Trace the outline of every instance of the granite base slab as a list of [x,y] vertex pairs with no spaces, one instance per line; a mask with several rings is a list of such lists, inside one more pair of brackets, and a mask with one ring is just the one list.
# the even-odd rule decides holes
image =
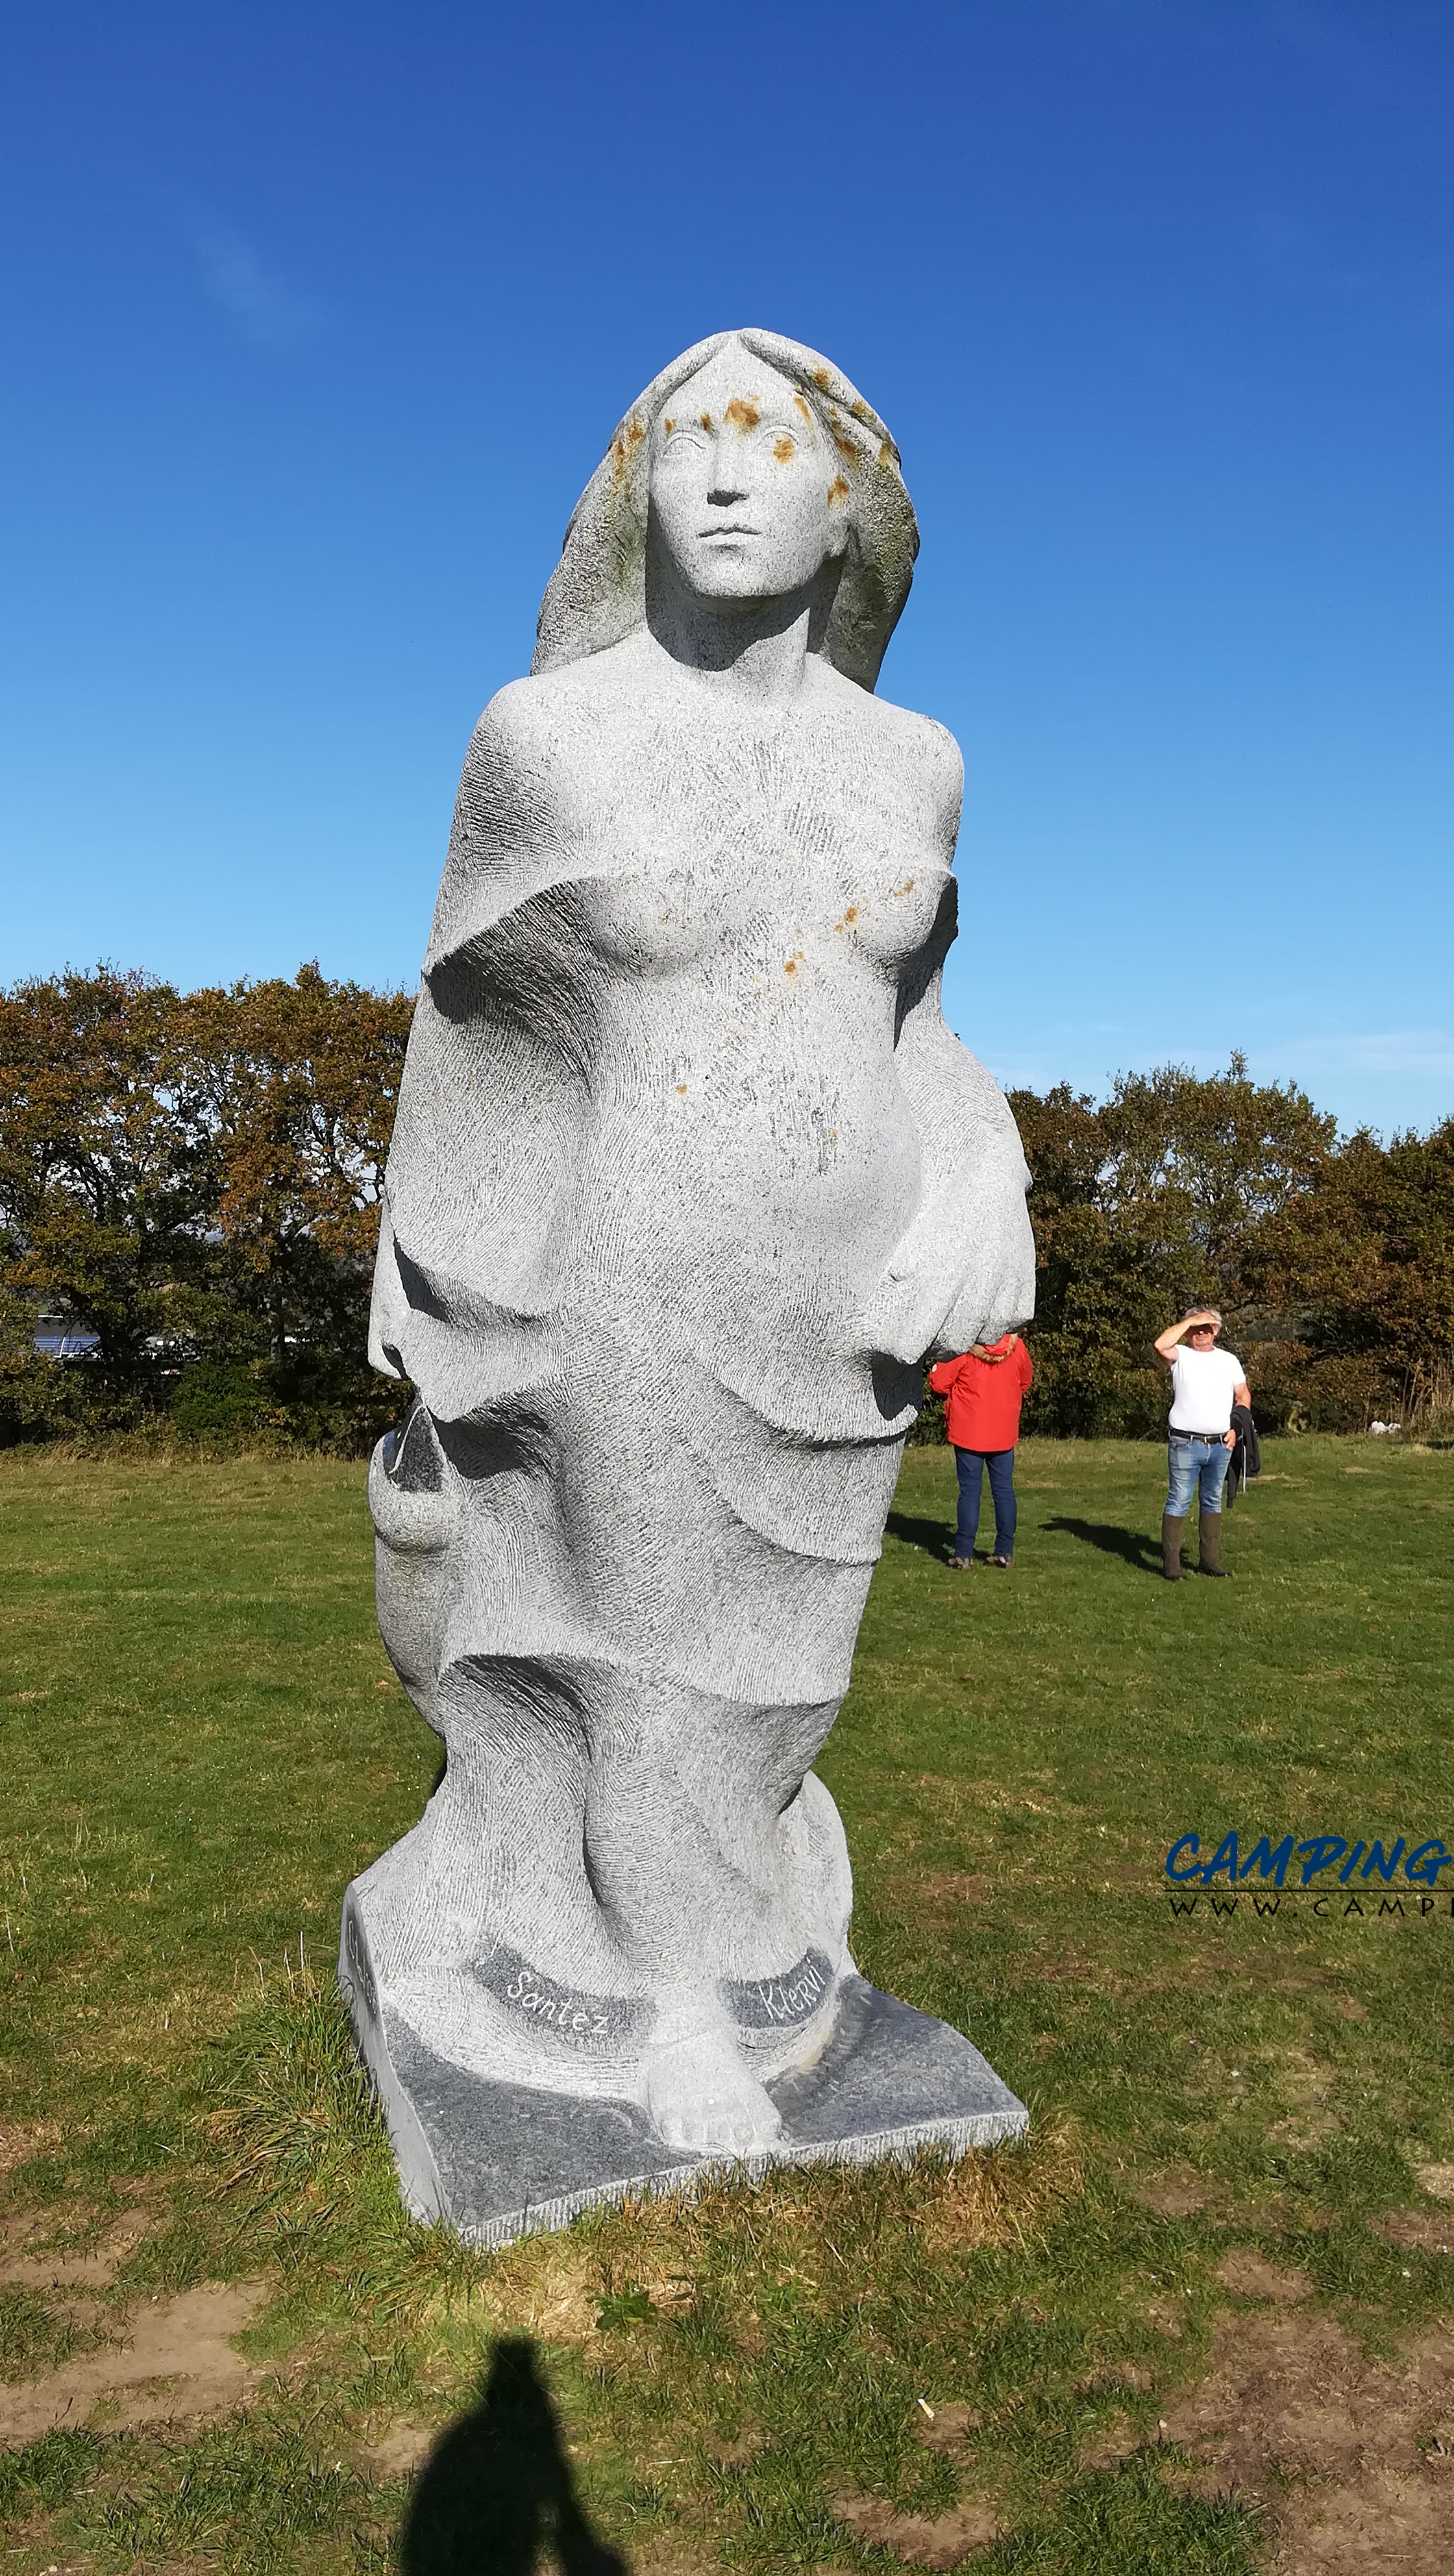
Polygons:
[[350,1996],[356,2039],[377,2088],[393,2144],[403,2197],[413,2216],[450,2225],[470,2244],[492,2246],[564,2226],[585,2208],[637,2194],[693,2191],[708,2175],[735,2168],[757,2179],[775,2165],[907,2159],[920,2146],[938,2144],[957,2155],[1022,2132],[1029,2115],[972,2043],[955,2030],[855,1977],[844,1987],[833,2037],[811,2069],[774,2080],[767,2088],[783,2120],[783,2136],[773,2148],[742,2160],[685,2156],[655,2137],[638,2107],[626,2101],[591,2101],[477,2077],[438,2057],[382,2002],[370,2013],[356,1983]]

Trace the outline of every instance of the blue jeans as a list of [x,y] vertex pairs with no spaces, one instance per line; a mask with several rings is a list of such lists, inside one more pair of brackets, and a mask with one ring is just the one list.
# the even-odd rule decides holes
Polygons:
[[1165,1510],[1167,1515],[1184,1518],[1189,1512],[1194,1491],[1199,1490],[1201,1512],[1211,1514],[1221,1513],[1223,1489],[1232,1453],[1221,1441],[1176,1439],[1168,1442],[1168,1466],[1169,1488]]
[[981,1452],[955,1447],[959,1500],[954,1554],[963,1561],[972,1559],[980,1512],[982,1488],[982,1467],[988,1471],[995,1516],[995,1556],[1011,1558],[1018,1515],[1013,1486],[1013,1448],[995,1452]]

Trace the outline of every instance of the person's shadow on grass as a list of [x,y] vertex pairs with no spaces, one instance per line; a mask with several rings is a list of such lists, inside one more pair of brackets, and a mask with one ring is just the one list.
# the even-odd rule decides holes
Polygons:
[[1142,1532],[1133,1531],[1118,1525],[1096,1523],[1077,1517],[1064,1515],[1047,1518],[1042,1526],[1045,1533],[1066,1533],[1104,1552],[1117,1555],[1138,1571],[1160,1575],[1163,1569],[1160,1544]]
[[537,2371],[534,2346],[524,2338],[499,2343],[481,2403],[447,2432],[418,2479],[401,2539],[399,2562],[405,2576],[534,2576],[544,2549],[550,2546],[564,2576],[630,2576],[625,2560],[596,2537],[580,2505],[551,2401]]

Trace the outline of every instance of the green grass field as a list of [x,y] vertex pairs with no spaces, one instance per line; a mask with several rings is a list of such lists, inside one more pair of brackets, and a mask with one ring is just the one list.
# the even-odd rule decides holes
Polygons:
[[438,1751],[391,1676],[374,1628],[362,1470],[324,1462],[137,1465],[0,1457],[4,1846],[0,1928],[0,2564],[11,2571],[406,2570],[409,2576],[571,2576],[971,2563],[999,2576],[1446,2566],[1454,2478],[1454,2088],[1449,2065],[1454,1903],[1404,1878],[1244,1886],[1174,1913],[1162,1864],[1175,1838],[1271,1835],[1454,1841],[1446,1748],[1454,1456],[1311,1438],[1278,1444],[1226,1534],[1230,1583],[1157,1579],[1162,1452],[1129,1444],[1024,1444],[1016,1567],[953,1577],[942,1562],[954,1479],[947,1452],[909,1452],[845,1710],[820,1766],[844,1813],[857,1876],[856,1955],[870,1977],[967,2030],[1033,2109],[1028,2143],[953,2167],[814,2174],[611,2214],[487,2258],[401,2219],[378,2126],[351,2063],[329,1979],[343,1885],[422,1809]]

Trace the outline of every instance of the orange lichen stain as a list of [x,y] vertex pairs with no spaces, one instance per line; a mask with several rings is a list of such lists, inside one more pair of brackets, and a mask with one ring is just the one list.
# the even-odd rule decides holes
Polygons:
[[804,953],[800,950],[785,961],[784,972],[790,976],[795,976],[799,966],[804,962]]
[[733,398],[726,407],[725,419],[745,433],[758,427],[761,417],[760,408],[749,399]]
[[794,404],[806,424],[811,428],[813,415],[805,399],[799,394],[794,394],[793,398]]
[[892,890],[895,897],[902,897],[912,891],[914,886],[914,880],[912,876],[901,886]]
[[898,452],[892,440],[886,437],[879,447],[877,460],[880,466],[896,467],[899,461]]
[[791,460],[796,451],[795,442],[789,434],[784,433],[774,443],[772,451],[774,459],[780,463],[785,464]]
[[832,434],[834,444],[842,458],[851,466],[857,465],[858,452],[852,440],[835,429]]
[[864,423],[871,422],[873,416],[870,408],[860,396],[853,403],[850,407],[853,417]]
[[850,926],[855,922],[858,916],[858,908],[855,904],[845,908],[844,919]]
[[624,485],[628,477],[630,455],[642,442],[647,434],[634,414],[612,443],[613,481],[618,488]]
[[678,1083],[676,1086],[676,1091],[679,1096],[686,1096],[688,1087],[685,1083]]
[[829,487],[827,497],[830,506],[839,505],[851,496],[851,488],[844,476],[838,475]]
[[675,424],[674,418],[666,417],[664,421],[664,430],[666,435],[670,436],[674,432]]
[[822,391],[827,392],[831,389],[832,378],[829,370],[825,367],[819,367],[813,371],[812,379]]
[[701,425],[705,431],[711,432],[712,427],[712,418],[709,412],[704,411],[700,416]]

